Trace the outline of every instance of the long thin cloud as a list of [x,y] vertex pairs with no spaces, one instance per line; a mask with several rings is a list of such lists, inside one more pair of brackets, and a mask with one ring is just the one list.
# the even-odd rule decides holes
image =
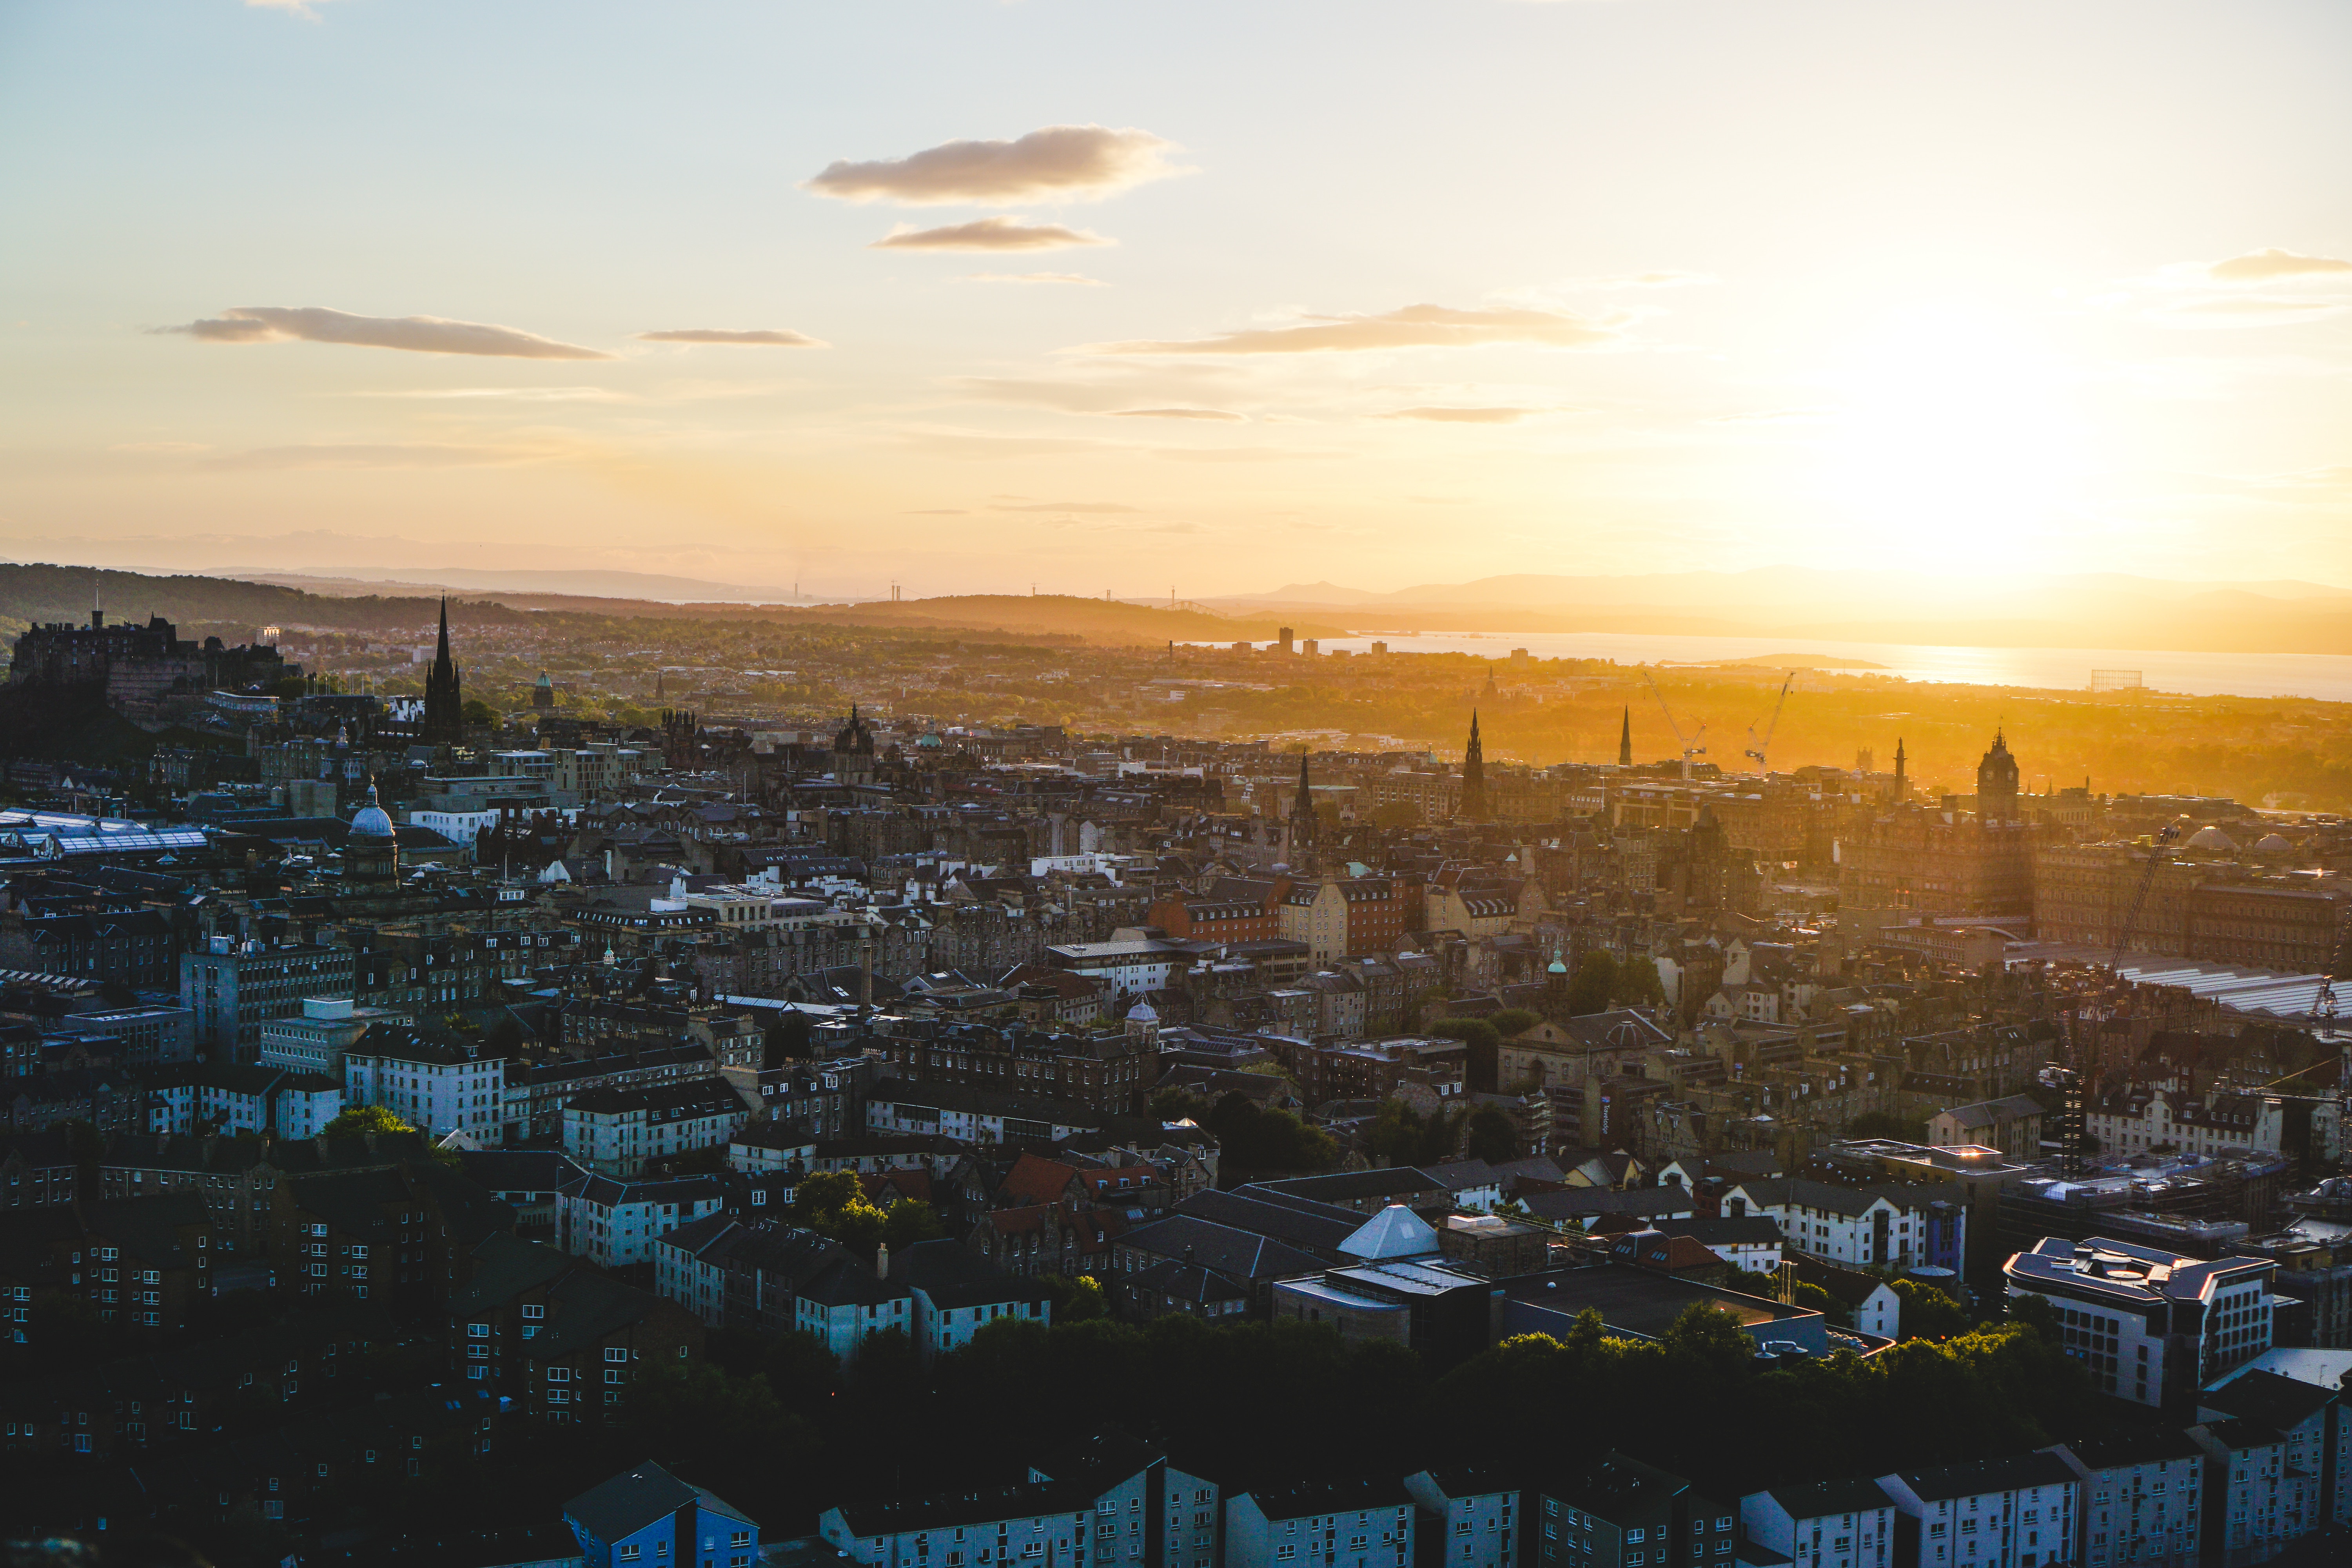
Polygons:
[[828,347],[821,341],[796,331],[785,330],[677,329],[637,333],[637,340],[646,342],[687,344],[716,344],[795,347]]
[[1226,410],[1195,407],[1121,408],[1110,411],[1114,417],[1237,422],[1244,421],[1244,416]]
[[1566,312],[1516,307],[1465,310],[1423,303],[1379,315],[1315,317],[1297,326],[1247,330],[1193,340],[1146,340],[1093,345],[1088,352],[1106,354],[1150,355],[1245,355],[1467,347],[1508,344],[1578,349],[1607,346],[1622,341],[1616,318],[1592,319]]
[[2221,282],[2258,282],[2278,278],[2352,274],[2352,260],[2300,255],[2281,248],[2272,247],[2216,262],[2207,268],[2208,276]]
[[324,308],[245,307],[226,310],[221,317],[159,329],[162,332],[185,334],[205,342],[237,343],[293,341],[377,347],[419,353],[555,360],[604,360],[614,356],[593,349],[562,342],[509,327],[424,316],[388,318],[356,315]]
[[903,226],[870,245],[868,248],[954,252],[1020,252],[1108,246],[1117,242],[1102,236],[1054,224],[1027,224],[1012,216],[992,216],[967,223],[927,229]]
[[816,195],[858,203],[887,201],[908,205],[1097,199],[1155,179],[1186,172],[1167,161],[1174,144],[1144,131],[1087,124],[1047,126],[1011,141],[956,141],[893,160],[834,162],[803,186]]
[[1439,423],[1509,424],[1529,417],[1540,411],[1519,407],[1483,407],[1420,406],[1395,410],[1384,417]]
[[1102,280],[1083,274],[1054,272],[1034,272],[1023,274],[986,273],[965,275],[963,281],[981,283],[1034,285],[1067,285],[1101,288],[1109,286]]

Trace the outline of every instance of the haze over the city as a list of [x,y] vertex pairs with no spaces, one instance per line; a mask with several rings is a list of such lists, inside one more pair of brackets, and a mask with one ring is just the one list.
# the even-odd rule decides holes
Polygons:
[[1063,591],[1207,599],[1327,581],[1371,594],[1514,573],[1601,574],[1791,566],[2352,583],[2352,16],[2335,4],[1731,4],[1651,0],[1128,7],[1034,2],[787,8],[185,0],[0,13],[0,556],[185,571],[614,570],[846,594]]

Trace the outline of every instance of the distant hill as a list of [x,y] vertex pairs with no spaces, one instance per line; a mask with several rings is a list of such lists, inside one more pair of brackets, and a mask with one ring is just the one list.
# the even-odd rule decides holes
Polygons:
[[[537,613],[639,618],[756,620],[1071,636],[1094,643],[1146,646],[1184,642],[1271,641],[1286,623],[1302,638],[1344,636],[1339,626],[1268,616],[1229,617],[1195,609],[1169,609],[1064,595],[976,595],[804,606],[721,602],[688,603],[478,589],[450,595],[450,619],[457,625],[517,624]],[[199,575],[153,575],[97,568],[0,563],[0,624],[87,620],[94,595],[111,618],[142,620],[158,614],[184,627],[217,626],[233,641],[270,625],[367,632],[429,626],[439,614],[439,596],[312,593],[288,585]]]

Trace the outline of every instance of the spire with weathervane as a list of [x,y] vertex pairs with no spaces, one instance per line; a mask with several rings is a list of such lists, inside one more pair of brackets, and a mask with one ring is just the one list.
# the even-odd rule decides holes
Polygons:
[[1630,704],[1624,708],[1621,724],[1621,735],[1618,757],[1618,764],[1622,767],[1633,766],[1633,750],[1630,728]]

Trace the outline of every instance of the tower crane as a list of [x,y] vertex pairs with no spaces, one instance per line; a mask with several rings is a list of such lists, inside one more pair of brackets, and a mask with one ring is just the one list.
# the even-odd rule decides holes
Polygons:
[[2132,937],[2161,859],[2168,847],[2179,837],[2178,826],[2168,824],[2154,835],[2148,861],[2144,868],[2118,933],[2109,965],[2111,971],[2118,971]]
[[1748,744],[1743,755],[1757,762],[1759,774],[1768,773],[1767,754],[1788,694],[1793,681],[1793,670],[1785,678],[1761,741],[1758,741],[1753,725],[1749,726],[1748,733]]
[[1699,743],[1706,732],[1706,726],[1702,721],[1696,731],[1686,734],[1674,716],[1653,673],[1645,668],[1643,672],[1668,723],[1681,746],[1681,777],[1686,783],[1692,778],[1692,757],[1706,754],[1706,748]]

